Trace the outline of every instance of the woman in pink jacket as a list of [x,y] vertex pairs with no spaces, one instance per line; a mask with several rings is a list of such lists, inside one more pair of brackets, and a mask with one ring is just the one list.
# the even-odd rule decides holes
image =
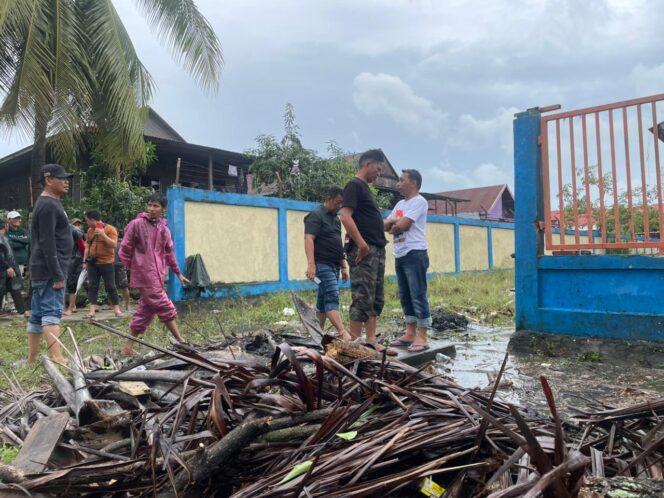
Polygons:
[[[130,323],[131,335],[135,337],[145,332],[156,314],[179,343],[183,341],[176,322],[177,312],[175,307],[168,297],[164,289],[164,279],[167,265],[172,270],[183,285],[188,285],[189,281],[182,275],[175,258],[171,234],[164,219],[164,215],[167,205],[167,197],[155,192],[149,198],[146,213],[141,213],[126,226],[119,253],[119,257],[122,263],[130,272],[130,287],[139,289],[140,297],[137,309]],[[128,340],[122,351],[126,355],[134,354],[132,340]]]

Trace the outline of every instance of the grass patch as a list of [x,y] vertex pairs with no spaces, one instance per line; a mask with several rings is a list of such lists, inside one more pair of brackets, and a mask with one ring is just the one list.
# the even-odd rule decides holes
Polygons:
[[[193,343],[204,343],[223,336],[238,335],[271,327],[278,321],[298,319],[282,315],[285,307],[293,308],[290,293],[277,293],[253,298],[241,298],[213,301],[195,301],[184,303],[178,321],[182,334]],[[502,270],[491,273],[472,273],[456,276],[437,277],[429,282],[429,297],[431,308],[442,306],[449,310],[463,312],[481,322],[499,325],[513,324],[514,306],[514,295],[510,290],[514,285],[514,271]],[[26,358],[27,350],[24,319],[16,318],[11,321],[0,321],[0,388],[6,388],[18,383],[24,390],[46,382],[41,364],[14,367],[15,362]],[[124,343],[124,339],[95,327],[85,321],[77,322],[65,322],[61,339],[66,348],[71,349],[72,341],[66,328],[70,327],[84,356],[110,354],[116,357]],[[402,318],[395,281],[387,281],[385,289],[386,303],[383,315],[379,323],[394,323]],[[168,331],[155,319],[145,337],[148,341],[162,345],[168,345]],[[347,324],[350,301],[350,290],[343,289],[340,296],[342,314]],[[110,322],[115,327],[128,332],[129,317]],[[299,293],[306,302],[315,303],[316,294],[313,290]]]
[[2,445],[0,448],[0,460],[2,463],[11,464],[15,459],[19,451],[19,447],[16,447],[8,445]]

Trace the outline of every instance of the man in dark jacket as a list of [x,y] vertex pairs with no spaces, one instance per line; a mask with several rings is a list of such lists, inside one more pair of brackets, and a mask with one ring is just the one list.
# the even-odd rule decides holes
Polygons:
[[54,361],[64,364],[64,359],[61,354],[58,339],[60,332],[60,323],[64,308],[65,283],[73,247],[73,240],[69,220],[59,199],[69,191],[69,180],[73,175],[57,164],[47,164],[40,169],[44,188],[35,205],[33,213],[31,233],[30,275],[33,292],[31,307],[31,315],[27,326],[29,351],[28,360],[33,363],[38,357],[40,345],[40,335],[44,334],[50,354]]
[[14,256],[9,239],[6,236],[6,226],[4,220],[0,220],[0,313],[2,313],[2,308],[4,297],[8,291],[11,294],[17,313],[24,314],[26,310],[22,294],[22,279],[19,268]]
[[16,263],[23,269],[24,266],[28,264],[29,250],[29,237],[25,229],[21,227],[22,221],[21,214],[17,211],[10,211],[7,215],[7,223],[8,227],[7,234],[14,256]]

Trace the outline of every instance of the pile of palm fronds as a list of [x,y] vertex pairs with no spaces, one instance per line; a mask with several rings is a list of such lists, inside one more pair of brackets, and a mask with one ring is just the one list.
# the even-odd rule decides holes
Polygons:
[[[556,413],[554,399],[545,378],[541,380],[552,414],[546,417],[495,399],[495,389],[490,393],[466,389],[441,376],[382,358],[357,359],[345,364],[314,350],[282,344],[269,362],[229,349],[182,348],[170,351],[151,345],[159,354],[128,367],[111,370],[93,369],[97,364],[74,355],[66,376],[45,360],[55,388],[22,394],[0,409],[0,434],[9,444],[23,445],[15,466],[0,467],[0,477],[7,488],[65,496],[123,497],[130,496],[180,496],[289,497],[416,496],[426,477],[446,490],[445,497],[577,496],[587,476],[662,477],[664,429],[664,401],[625,409],[579,412],[579,419],[563,423]],[[138,382],[150,389],[131,391],[126,382]],[[104,325],[110,332],[123,333]]]

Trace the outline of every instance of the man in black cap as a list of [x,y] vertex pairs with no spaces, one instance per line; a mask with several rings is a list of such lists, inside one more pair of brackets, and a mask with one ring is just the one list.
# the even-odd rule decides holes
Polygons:
[[54,361],[64,364],[64,359],[61,354],[58,338],[60,334],[60,323],[64,308],[65,283],[73,247],[73,240],[68,218],[60,201],[61,197],[69,191],[69,179],[73,176],[58,164],[47,164],[41,168],[44,189],[34,206],[31,233],[30,276],[33,293],[31,305],[31,315],[27,326],[29,353],[28,358],[29,362],[36,361],[39,353],[41,333],[45,337],[49,352]]

